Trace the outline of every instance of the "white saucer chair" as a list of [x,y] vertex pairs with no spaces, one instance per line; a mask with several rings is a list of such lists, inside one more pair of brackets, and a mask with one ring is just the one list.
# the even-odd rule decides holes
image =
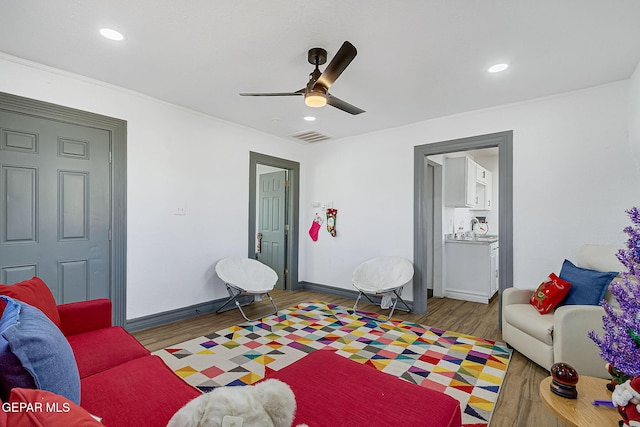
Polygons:
[[248,321],[255,321],[260,319],[264,316],[253,319],[248,318],[242,308],[241,304],[237,298],[242,295],[250,295],[259,300],[261,296],[266,294],[274,308],[274,312],[266,315],[273,315],[277,313],[277,306],[269,294],[274,287],[278,279],[277,273],[268,266],[254,259],[238,257],[231,257],[220,260],[215,266],[215,270],[220,279],[225,282],[229,297],[225,303],[215,311],[218,313],[233,300],[244,318]]
[[370,295],[382,297],[380,305],[383,310],[392,307],[388,317],[391,318],[399,300],[407,309],[398,308],[409,313],[411,309],[408,305],[401,297],[403,287],[412,280],[414,273],[413,265],[405,258],[393,256],[383,256],[367,260],[358,266],[353,273],[353,285],[359,292],[358,296],[352,310],[356,311],[358,303],[363,295],[372,303],[377,304],[368,296]]

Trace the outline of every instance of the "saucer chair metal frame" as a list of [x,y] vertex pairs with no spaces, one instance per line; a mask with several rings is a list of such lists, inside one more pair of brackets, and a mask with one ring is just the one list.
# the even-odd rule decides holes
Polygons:
[[401,295],[403,287],[412,280],[414,273],[413,265],[406,259],[401,257],[387,256],[383,256],[370,259],[360,264],[353,272],[353,285],[359,292],[353,308],[354,312],[357,310],[357,306],[360,300],[363,295],[373,304],[382,306],[374,302],[368,295],[380,296],[383,298],[392,294],[393,303],[388,318],[391,318],[399,301],[403,304],[405,308],[398,307],[399,310],[411,312],[409,305],[402,299]]
[[[277,314],[278,308],[269,293],[269,291],[273,290],[278,279],[277,273],[268,266],[256,260],[249,258],[233,257],[221,259],[216,265],[215,270],[217,274],[224,283],[229,294],[229,298],[215,312],[220,313],[228,304],[234,301],[236,306],[240,311],[245,320],[252,322],[259,320],[264,317]],[[244,311],[241,304],[237,298],[243,295],[257,296],[266,295],[273,306],[274,312],[252,319],[249,318]]]

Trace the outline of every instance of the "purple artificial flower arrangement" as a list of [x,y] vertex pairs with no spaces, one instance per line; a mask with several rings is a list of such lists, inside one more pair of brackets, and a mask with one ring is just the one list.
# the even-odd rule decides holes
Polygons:
[[601,357],[619,371],[630,377],[640,376],[640,213],[637,207],[625,211],[632,220],[632,225],[625,228],[624,232],[629,236],[625,249],[620,249],[616,256],[628,271],[622,273],[622,282],[614,282],[609,286],[609,290],[621,308],[617,310],[603,300],[601,304],[605,311],[603,318],[604,335],[600,338],[593,330],[587,334],[599,347]]

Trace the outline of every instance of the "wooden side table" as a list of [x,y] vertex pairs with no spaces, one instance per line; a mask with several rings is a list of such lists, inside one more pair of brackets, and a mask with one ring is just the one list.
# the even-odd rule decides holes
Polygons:
[[550,376],[541,381],[539,391],[541,399],[557,418],[569,426],[581,427],[592,426],[605,427],[609,426],[614,427],[618,427],[618,422],[621,418],[616,409],[602,406],[595,406],[591,404],[595,400],[611,400],[611,393],[606,388],[608,380],[586,376],[580,376],[577,386],[578,395],[577,399],[569,399],[561,397],[553,393],[550,389],[551,378]]

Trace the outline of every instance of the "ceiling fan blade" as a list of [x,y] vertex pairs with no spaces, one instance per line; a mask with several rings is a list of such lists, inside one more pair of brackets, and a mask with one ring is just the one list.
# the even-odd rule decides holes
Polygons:
[[267,93],[241,93],[238,95],[243,96],[293,96],[304,95],[305,91],[305,89],[301,89],[295,92],[289,92]]
[[327,66],[321,76],[317,80],[316,84],[320,84],[327,89],[332,86],[335,81],[342,73],[355,57],[357,54],[357,50],[350,42],[345,41],[331,61]]
[[364,113],[365,111],[338,98],[327,93],[327,103],[332,106],[353,115]]

